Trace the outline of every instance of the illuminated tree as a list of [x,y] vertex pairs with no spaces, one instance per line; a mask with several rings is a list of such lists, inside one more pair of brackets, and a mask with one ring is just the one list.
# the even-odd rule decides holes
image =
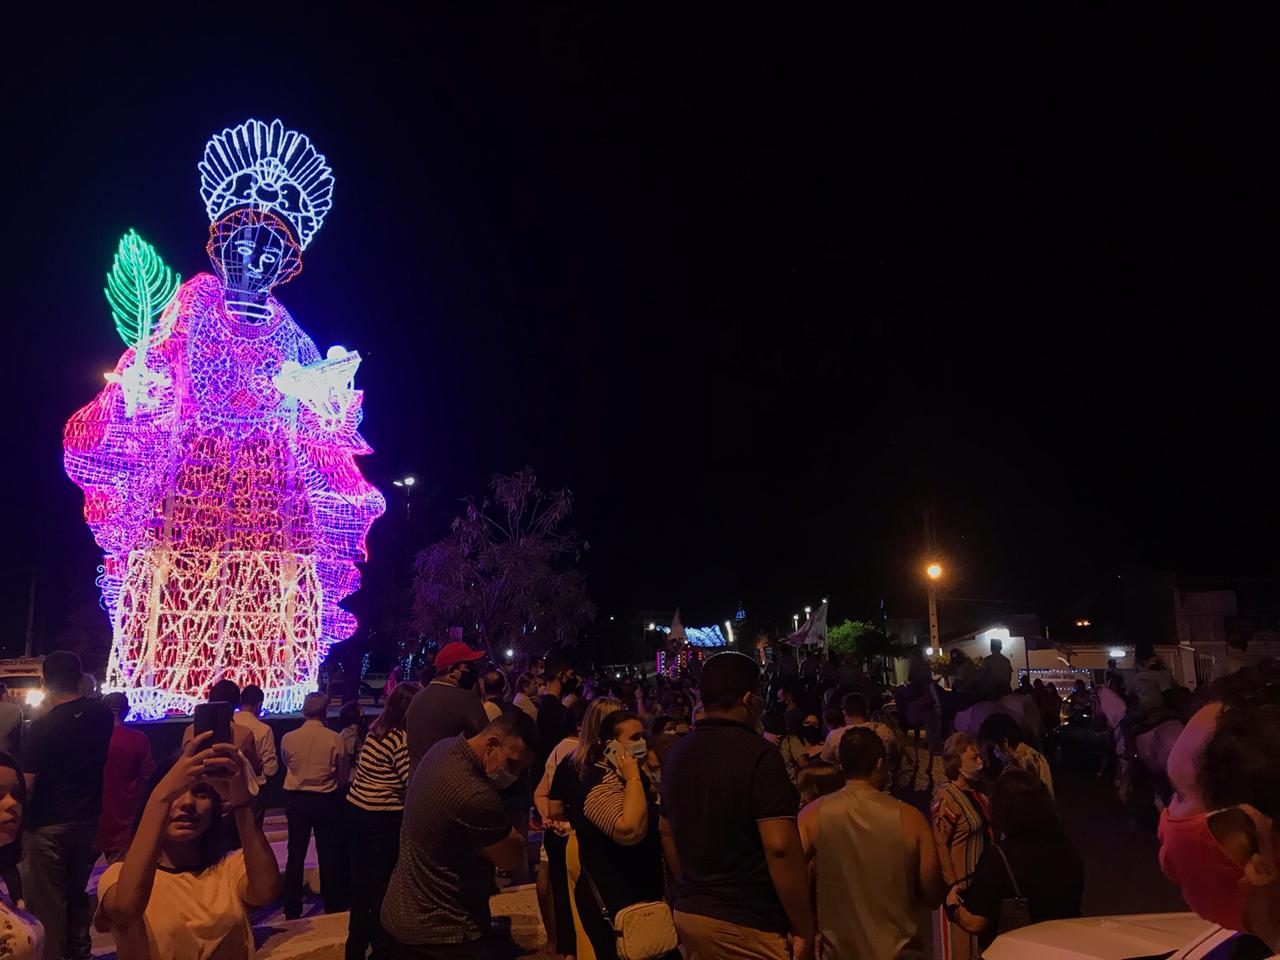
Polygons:
[[572,494],[567,490],[543,492],[532,469],[527,467],[511,475],[492,476],[489,495],[482,500],[468,499],[463,514],[454,520],[449,535],[420,553],[416,559],[413,589],[416,624],[428,639],[441,640],[450,628],[461,627],[471,640],[484,644],[495,661],[501,662],[508,647],[528,658],[538,657],[553,645],[573,645],[581,628],[595,617],[596,607],[587,597],[584,575],[574,567],[589,546],[577,533],[565,527],[572,509]]

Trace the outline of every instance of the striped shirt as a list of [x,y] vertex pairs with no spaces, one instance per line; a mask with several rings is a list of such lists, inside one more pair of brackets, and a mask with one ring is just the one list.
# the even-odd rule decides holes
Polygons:
[[370,736],[366,738],[358,756],[357,768],[348,793],[348,801],[359,808],[370,811],[402,811],[409,772],[409,758],[406,732],[400,728],[380,737]]
[[611,766],[602,762],[596,765],[604,771],[601,781],[592,787],[583,800],[583,816],[612,840],[617,842],[616,827],[623,814],[626,784]]

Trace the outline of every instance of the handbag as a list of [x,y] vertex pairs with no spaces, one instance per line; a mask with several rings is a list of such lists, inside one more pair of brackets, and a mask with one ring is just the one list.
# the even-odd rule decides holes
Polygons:
[[1000,903],[997,935],[1028,926],[1032,923],[1028,898],[1023,897],[1006,855],[998,844],[994,848],[1003,862],[1014,891],[1014,897],[1003,898]]
[[580,862],[580,874],[587,882],[604,919],[615,934],[618,960],[654,960],[676,949],[678,940],[671,909],[665,901],[641,902],[627,906],[611,915],[585,865]]

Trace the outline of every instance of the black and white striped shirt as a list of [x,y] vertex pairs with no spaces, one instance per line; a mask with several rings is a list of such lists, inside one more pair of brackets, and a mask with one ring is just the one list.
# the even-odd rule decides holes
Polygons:
[[394,730],[382,737],[368,736],[359,753],[356,771],[348,793],[348,801],[359,808],[375,812],[403,810],[405,793],[409,774],[409,758],[406,731]]

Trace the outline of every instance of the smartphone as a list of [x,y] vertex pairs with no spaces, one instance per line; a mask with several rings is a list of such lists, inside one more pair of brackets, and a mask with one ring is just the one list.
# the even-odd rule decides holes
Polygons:
[[232,743],[231,725],[232,721],[232,704],[225,702],[210,702],[196,705],[194,709],[194,735],[198,736],[206,732],[212,731],[213,735],[209,745],[213,743]]
[[606,746],[603,757],[608,763],[616,768],[618,756],[621,752],[618,740],[611,740]]

